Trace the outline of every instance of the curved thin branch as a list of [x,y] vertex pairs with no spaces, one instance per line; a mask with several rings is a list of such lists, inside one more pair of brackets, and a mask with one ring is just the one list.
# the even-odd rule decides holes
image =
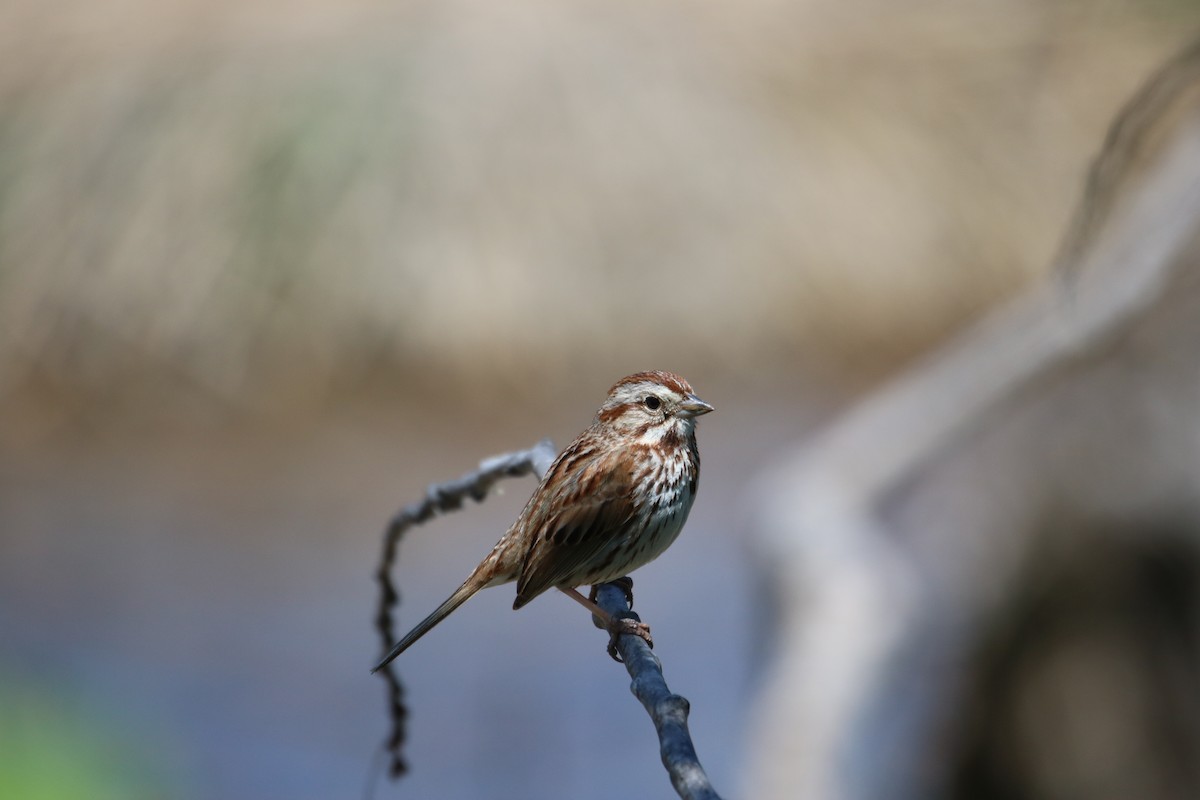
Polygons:
[[[534,472],[540,479],[556,457],[556,449],[552,441],[544,439],[531,448],[486,459],[476,469],[454,480],[430,485],[422,500],[408,505],[392,518],[385,533],[380,563],[375,576],[380,588],[375,624],[385,654],[396,639],[393,611],[400,600],[390,575],[402,536],[412,526],[426,522],[436,514],[460,509],[466,497],[482,503],[494,484],[504,477],[518,477]],[[404,690],[392,663],[379,670],[387,685],[389,713],[392,729],[385,746],[390,757],[389,776],[397,779],[408,771],[402,752],[406,737],[406,725],[408,710],[404,702]]]
[[[661,758],[676,791],[682,800],[720,800],[698,759],[687,725],[690,704],[684,697],[671,693],[664,679],[661,662],[642,638],[632,635],[621,635],[616,645],[632,681],[630,689],[649,714],[659,738]],[[613,584],[603,584],[597,591],[596,603],[604,610],[615,617],[627,617],[640,621],[638,615],[630,610],[624,590]]]
[[[375,624],[385,653],[395,640],[393,612],[400,598],[390,577],[401,536],[412,526],[426,522],[437,513],[460,509],[466,497],[482,503],[493,485],[502,478],[523,476],[532,472],[542,478],[556,456],[554,445],[548,438],[528,449],[485,459],[477,469],[451,481],[430,485],[423,500],[407,506],[392,519],[385,534],[382,557],[376,575],[381,591]],[[663,677],[661,663],[642,638],[623,634],[616,645],[632,681],[631,690],[649,714],[659,737],[661,758],[676,791],[683,800],[720,800],[698,760],[687,725],[690,706],[686,699],[670,692]],[[407,710],[403,700],[403,689],[392,662],[379,671],[388,685],[392,731],[385,746],[391,758],[389,775],[395,779],[408,771],[402,753],[406,737]],[[623,588],[605,583],[597,592],[597,604],[611,615],[638,618],[630,609]]]

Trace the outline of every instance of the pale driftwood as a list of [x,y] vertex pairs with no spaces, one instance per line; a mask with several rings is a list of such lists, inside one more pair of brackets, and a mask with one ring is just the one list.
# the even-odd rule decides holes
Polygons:
[[[1131,552],[1159,535],[1148,521],[1165,520],[1171,536],[1200,540],[1200,438],[1196,422],[1200,385],[1195,356],[1200,330],[1200,49],[1193,47],[1155,76],[1116,120],[1057,268],[1061,278],[1012,302],[759,473],[755,540],[781,603],[776,648],[751,725],[746,797],[839,800],[913,800],[954,796],[948,709],[970,700],[962,666],[979,650],[981,635],[1015,603],[1031,569],[1082,560],[1102,542],[1124,537]],[[1124,737],[1104,739],[1102,750],[1048,736],[1037,741],[1038,780],[1056,780],[1050,794],[1088,796],[1087,774],[1073,774],[1079,753],[1126,752],[1149,737],[1136,728],[1136,713],[1092,729]],[[1106,708],[1103,698],[1079,704],[1092,718]],[[1180,796],[1194,796],[1194,787],[1162,783]],[[1075,736],[1089,736],[1089,725],[1076,723]],[[1127,789],[1122,796],[1161,796]]]
[[[557,455],[553,442],[545,438],[531,448],[485,459],[478,468],[456,479],[430,486],[422,500],[408,505],[393,517],[385,535],[383,551],[376,577],[381,589],[376,624],[385,654],[397,638],[392,612],[399,601],[390,576],[401,536],[412,526],[426,522],[436,514],[460,509],[466,497],[482,503],[494,484],[503,478],[534,474],[541,479]],[[689,704],[685,698],[670,692],[663,677],[661,663],[642,638],[624,634],[616,644],[632,681],[631,690],[647,711],[658,734],[662,762],[676,791],[683,800],[720,800],[700,764],[687,727]],[[385,746],[391,760],[388,773],[395,779],[408,770],[401,751],[405,742],[407,711],[403,701],[403,689],[392,662],[379,671],[388,685],[392,731]],[[630,611],[623,589],[612,585],[605,585],[598,588],[597,603],[611,614],[638,618]]]

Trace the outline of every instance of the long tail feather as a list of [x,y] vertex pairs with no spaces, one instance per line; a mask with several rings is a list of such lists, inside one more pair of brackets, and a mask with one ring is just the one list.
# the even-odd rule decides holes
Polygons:
[[370,672],[374,673],[388,664],[460,606],[482,587],[471,577],[461,586],[434,611],[401,639],[392,649]]

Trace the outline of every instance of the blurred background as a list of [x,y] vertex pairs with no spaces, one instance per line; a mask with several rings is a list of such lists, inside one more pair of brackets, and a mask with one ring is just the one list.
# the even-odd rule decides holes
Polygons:
[[[377,655],[372,574],[385,521],[432,482],[456,476],[489,454],[576,435],[617,377],[648,367],[680,371],[718,411],[699,425],[705,478],[686,536],[637,577],[637,607],[653,627],[670,686],[693,701],[692,733],[716,787],[730,793],[745,780],[745,728],[771,626],[761,578],[748,551],[744,500],[755,469],[965,326],[1045,277],[1110,119],[1135,88],[1200,26],[1200,7],[1182,0],[995,0],[667,2],[192,2],[8,0],[0,9],[0,702],[0,797],[356,797],[365,789],[387,724],[382,683],[366,673]],[[410,777],[376,796],[601,798],[635,785],[647,796],[670,796],[651,727],[589,621],[572,604],[550,597],[512,615],[510,591],[498,588],[477,597],[399,662],[410,697]],[[432,610],[491,546],[533,488],[528,479],[477,506],[413,532],[400,550],[401,628]]]

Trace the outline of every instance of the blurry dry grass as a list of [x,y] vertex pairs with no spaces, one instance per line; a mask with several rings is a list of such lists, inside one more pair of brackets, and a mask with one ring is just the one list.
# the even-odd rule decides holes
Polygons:
[[92,393],[136,374],[171,376],[229,397],[299,377],[312,390],[366,380],[391,366],[416,366],[473,380],[560,369],[580,361],[656,364],[686,350],[703,352],[729,370],[814,356],[848,371],[893,366],[1031,280],[1048,264],[1087,165],[1116,106],[1200,21],[1198,9],[1173,3],[1004,1],[663,3],[462,0],[394,5],[380,2],[40,2],[9,0],[0,20],[0,394],[45,385]]

